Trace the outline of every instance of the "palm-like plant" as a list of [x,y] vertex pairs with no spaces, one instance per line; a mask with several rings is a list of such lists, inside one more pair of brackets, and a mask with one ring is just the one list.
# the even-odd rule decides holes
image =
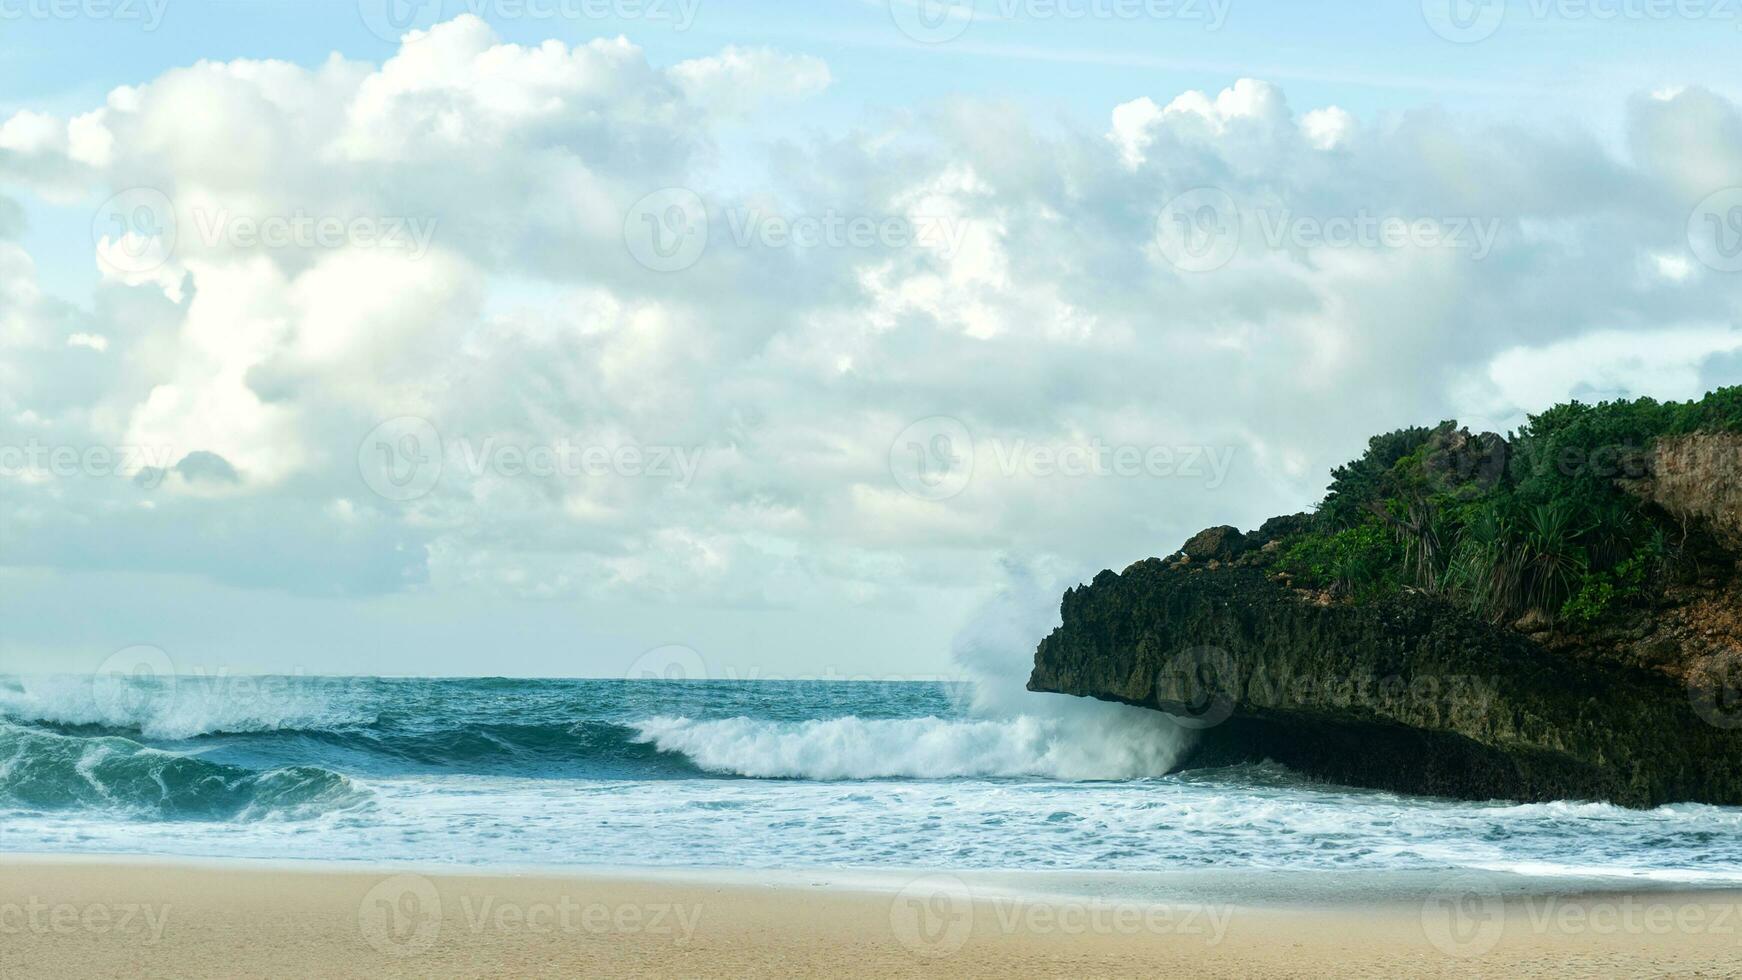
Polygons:
[[1588,528],[1579,527],[1577,508],[1571,501],[1560,500],[1534,506],[1527,511],[1522,541],[1523,549],[1522,558],[1524,597],[1528,608],[1551,612],[1557,610],[1573,592],[1576,583],[1588,567],[1588,556],[1578,540]]

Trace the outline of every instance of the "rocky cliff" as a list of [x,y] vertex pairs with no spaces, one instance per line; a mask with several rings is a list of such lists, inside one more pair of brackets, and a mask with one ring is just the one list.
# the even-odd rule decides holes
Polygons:
[[[1548,485],[1568,494],[1596,494],[1565,508],[1578,518],[1555,532],[1554,504],[1529,500],[1543,479],[1513,457],[1496,469],[1466,457],[1482,438],[1445,426],[1376,446],[1369,468],[1345,467],[1319,513],[1272,520],[1250,535],[1229,527],[1205,530],[1172,555],[1102,574],[1063,596],[1061,626],[1039,644],[1029,688],[1139,705],[1167,712],[1198,732],[1190,767],[1269,759],[1327,781],[1411,793],[1482,799],[1600,799],[1640,808],[1678,800],[1742,806],[1742,534],[1735,469],[1742,438],[1732,433],[1690,433],[1630,441],[1629,466]],[[1609,507],[1609,490],[1633,502],[1609,527],[1576,512]],[[1524,453],[1532,444],[1518,438],[1486,444]],[[1330,524],[1337,502],[1364,501]],[[1431,478],[1452,463],[1459,477],[1448,482]],[[1482,512],[1519,516],[1516,529]]]

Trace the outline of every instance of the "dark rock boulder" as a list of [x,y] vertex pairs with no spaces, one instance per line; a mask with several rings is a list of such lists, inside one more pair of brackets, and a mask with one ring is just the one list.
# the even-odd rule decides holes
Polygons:
[[[1413,591],[1359,604],[1291,588],[1264,567],[1261,551],[1245,549],[1285,530],[1268,527],[1249,538],[1221,527],[1195,537],[1186,550],[1217,556],[1218,567],[1148,559],[1064,595],[1061,626],[1039,645],[1029,688],[1156,708],[1199,731],[1192,767],[1268,758],[1329,781],[1413,793],[1483,799],[1601,799],[1639,808],[1678,800],[1742,806],[1742,709],[1733,672],[1652,666],[1545,645],[1541,638],[1473,617],[1439,600]],[[1656,627],[1634,630],[1647,643]]]
[[1181,549],[1181,553],[1196,561],[1231,561],[1247,550],[1247,539],[1239,530],[1231,526],[1221,526],[1203,530],[1187,541]]

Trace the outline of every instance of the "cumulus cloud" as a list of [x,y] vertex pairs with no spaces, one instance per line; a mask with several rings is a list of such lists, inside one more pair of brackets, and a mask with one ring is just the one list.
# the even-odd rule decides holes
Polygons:
[[[727,178],[718,145],[744,123],[829,84],[828,66],[802,54],[735,48],[661,68],[628,40],[505,44],[474,17],[419,31],[384,63],[205,62],[121,89],[81,116],[20,113],[0,124],[0,177],[21,193],[104,201],[144,187],[170,202],[151,227],[119,226],[153,246],[93,256],[112,273],[85,304],[46,296],[0,205],[0,403],[11,442],[128,448],[112,475],[49,479],[25,466],[0,474],[6,553],[27,564],[196,574],[226,584],[314,594],[471,594],[833,609],[911,603],[930,591],[982,584],[1004,556],[1086,571],[1170,550],[1195,529],[1303,507],[1373,430],[1459,414],[1531,411],[1571,393],[1688,395],[1734,365],[1739,277],[1706,269],[1688,246],[1690,210],[1742,170],[1742,118],[1735,103],[1697,88],[1634,100],[1624,153],[1579,129],[1524,129],[1425,110],[1366,120],[1332,106],[1296,109],[1277,86],[1245,79],[1220,92],[1139,92],[1082,127],[1040,126],[1011,107],[951,100],[770,146]],[[651,264],[625,238],[661,236]]]
[[765,48],[729,47],[718,55],[680,62],[670,70],[689,102],[716,112],[747,112],[775,101],[801,98],[819,93],[829,85],[831,77],[827,64],[816,57],[791,55]]

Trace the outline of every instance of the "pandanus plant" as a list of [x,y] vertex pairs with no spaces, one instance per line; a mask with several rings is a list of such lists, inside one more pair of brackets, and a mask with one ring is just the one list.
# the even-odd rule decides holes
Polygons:
[[1578,540],[1589,528],[1579,526],[1579,514],[1573,502],[1562,500],[1536,505],[1527,511],[1523,541],[1523,565],[1527,607],[1551,613],[1557,610],[1573,592],[1576,584],[1588,567],[1588,556]]

